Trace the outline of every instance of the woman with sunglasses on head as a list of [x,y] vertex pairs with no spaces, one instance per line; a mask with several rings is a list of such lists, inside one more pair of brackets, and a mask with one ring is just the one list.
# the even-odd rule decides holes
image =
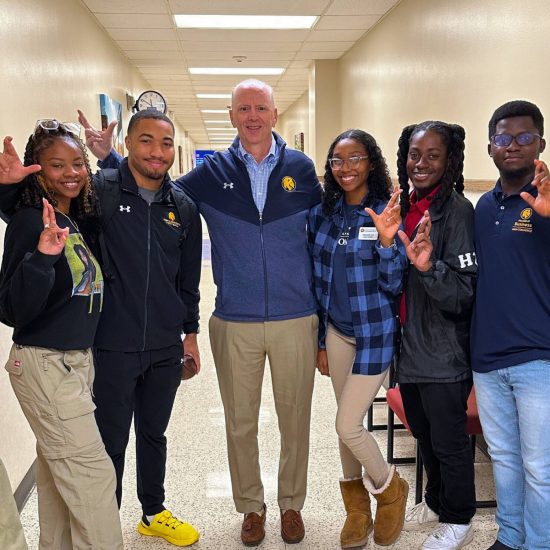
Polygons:
[[398,231],[410,261],[401,308],[403,332],[397,375],[407,420],[413,435],[417,439],[427,476],[425,500],[411,509],[406,516],[404,530],[435,528],[422,545],[423,550],[452,550],[462,548],[473,540],[473,530],[470,522],[475,513],[475,494],[473,460],[469,439],[466,433],[467,400],[473,383],[469,357],[469,329],[474,297],[477,268],[474,250],[474,211],[471,203],[463,196],[464,184],[463,169],[465,132],[461,126],[437,121],[428,121],[405,127],[399,139],[398,162],[398,177],[401,189],[405,231]]
[[363,426],[365,416],[385,378],[394,353],[394,343],[397,330],[395,300],[401,289],[406,257],[401,243],[394,240],[400,223],[399,191],[390,196],[391,183],[385,160],[374,138],[362,130],[348,130],[337,137],[330,146],[325,167],[325,182],[322,203],[311,210],[309,222],[309,239],[313,258],[315,291],[319,306],[319,348],[317,366],[320,372],[331,377],[338,407],[336,422],[344,480],[339,481],[347,517],[340,536],[341,547],[348,548],[364,545],[373,529],[369,491],[378,502],[374,525],[374,539],[377,544],[389,545],[396,541],[402,529],[409,486],[384,459],[374,438]]
[[[116,480],[113,465],[106,452],[95,421],[91,390],[94,374],[91,349],[102,305],[103,285],[101,270],[82,234],[91,237],[91,230],[98,222],[98,203],[91,184],[91,173],[85,148],[72,126],[50,120],[38,121],[35,131],[28,141],[22,165],[9,138],[4,139],[4,153],[0,154],[0,183],[23,183],[16,210],[7,227],[0,278],[0,318],[5,324],[14,327],[13,344],[6,367],[15,394],[37,440],[37,461],[36,474],[40,527],[40,550],[79,549],[122,549],[123,545],[115,493]],[[94,267],[86,266],[81,259],[83,250]],[[93,273],[93,279],[81,285],[85,272]]]

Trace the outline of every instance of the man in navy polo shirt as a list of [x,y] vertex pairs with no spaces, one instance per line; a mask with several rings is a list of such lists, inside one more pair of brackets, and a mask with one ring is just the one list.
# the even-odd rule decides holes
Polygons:
[[472,365],[480,417],[492,460],[498,506],[496,520],[499,527],[498,539],[488,550],[524,549],[535,550],[550,549],[550,530],[548,526],[550,503],[550,438],[547,434],[547,424],[550,417],[550,174],[547,165],[538,159],[545,147],[543,136],[543,117],[538,107],[526,101],[511,101],[497,108],[489,123],[489,153],[500,173],[495,188],[481,197],[475,210],[476,252],[479,265],[476,301],[472,331]]

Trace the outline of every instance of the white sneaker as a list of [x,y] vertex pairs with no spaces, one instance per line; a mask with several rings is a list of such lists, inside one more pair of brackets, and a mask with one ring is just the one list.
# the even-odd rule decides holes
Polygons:
[[439,521],[439,515],[434,512],[425,502],[421,502],[406,512],[403,530],[408,531],[415,531],[436,525]]
[[471,523],[466,525],[458,524],[441,523],[424,542],[421,548],[423,550],[457,550],[464,547],[473,541],[474,532]]

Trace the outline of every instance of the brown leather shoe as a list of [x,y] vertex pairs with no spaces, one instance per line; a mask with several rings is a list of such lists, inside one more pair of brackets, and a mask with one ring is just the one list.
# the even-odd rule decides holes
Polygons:
[[254,512],[245,514],[241,530],[241,540],[245,546],[257,546],[262,542],[265,536],[265,529],[264,527],[266,519],[266,505],[263,505],[264,513],[260,515]]
[[281,536],[285,543],[290,544],[298,543],[302,541],[305,535],[305,529],[300,511],[288,510],[283,513],[281,510]]

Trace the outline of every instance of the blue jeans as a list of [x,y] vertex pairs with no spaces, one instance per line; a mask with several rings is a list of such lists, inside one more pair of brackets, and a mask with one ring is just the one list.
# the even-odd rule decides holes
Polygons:
[[496,489],[497,507],[496,520],[499,527],[498,540],[511,548],[529,550],[548,550],[550,546],[550,361],[538,360],[485,373],[474,373],[474,381],[480,418],[492,461]]

